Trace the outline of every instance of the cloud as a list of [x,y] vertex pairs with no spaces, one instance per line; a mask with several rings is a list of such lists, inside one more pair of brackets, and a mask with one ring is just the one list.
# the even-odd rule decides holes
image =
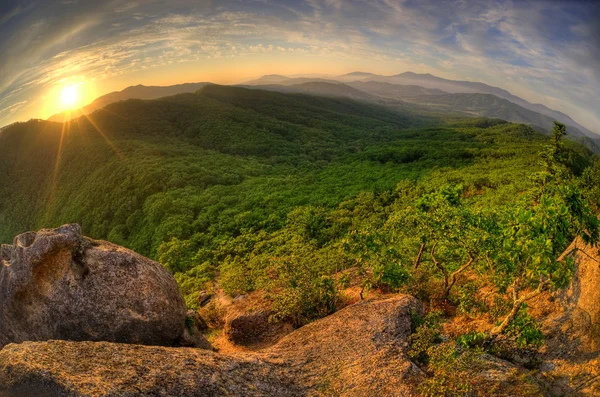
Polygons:
[[[600,106],[600,9],[592,1],[577,1],[447,0],[304,0],[286,1],[264,0],[251,2],[171,0],[167,5],[160,0],[81,2],[56,0],[18,5],[10,8],[0,20],[0,52],[3,56],[0,74],[0,105],[30,100],[48,87],[73,75],[83,75],[99,81],[108,81],[126,73],[135,77],[136,72],[152,70],[165,65],[212,59],[242,59],[260,53],[284,59],[294,53],[318,61],[324,57],[365,64],[369,62],[377,69],[379,63],[407,65],[445,77],[479,81],[502,87],[533,102],[542,102],[565,110],[587,126],[600,125],[597,112]],[[0,114],[0,125],[12,120]]]

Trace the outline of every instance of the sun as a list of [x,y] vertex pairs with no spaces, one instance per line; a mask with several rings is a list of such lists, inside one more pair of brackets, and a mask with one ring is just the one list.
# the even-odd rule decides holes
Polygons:
[[64,109],[69,110],[74,109],[78,105],[79,101],[79,95],[78,86],[68,86],[62,89],[60,96],[61,104]]

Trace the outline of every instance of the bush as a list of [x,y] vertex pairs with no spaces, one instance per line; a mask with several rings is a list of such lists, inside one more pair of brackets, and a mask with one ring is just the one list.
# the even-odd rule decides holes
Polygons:
[[273,297],[273,321],[291,321],[297,328],[315,319],[321,318],[334,312],[339,298],[339,294],[335,281],[332,277],[323,274],[309,264],[310,258],[299,259],[295,257],[275,259],[271,270],[275,278],[269,287]]
[[539,323],[531,316],[527,313],[527,306],[525,303],[519,311],[515,319],[507,330],[506,335],[514,338],[518,347],[527,347],[540,348],[544,343],[544,336]]
[[463,285],[456,289],[456,293],[455,294],[457,302],[457,308],[459,312],[465,314],[481,312],[485,309],[485,305],[477,298],[477,294],[479,290],[478,286],[474,283],[470,282]]
[[441,329],[440,320],[441,314],[438,312],[430,312],[423,318],[414,314],[411,315],[412,325],[414,332],[409,338],[409,346],[408,357],[420,364],[424,365],[429,362],[429,349],[436,344],[441,342]]
[[429,363],[428,368],[431,374],[419,387],[419,391],[425,396],[430,397],[450,397],[467,396],[471,395],[473,386],[470,375],[468,371],[474,364],[478,357],[478,353],[471,350],[459,351],[455,343],[448,342],[435,346],[428,349]]
[[213,329],[222,329],[225,323],[224,319],[225,315],[225,309],[214,301],[212,301],[198,311],[201,317],[208,326]]
[[481,332],[472,332],[459,336],[456,341],[458,345],[467,348],[481,348],[485,343],[487,338],[485,333]]

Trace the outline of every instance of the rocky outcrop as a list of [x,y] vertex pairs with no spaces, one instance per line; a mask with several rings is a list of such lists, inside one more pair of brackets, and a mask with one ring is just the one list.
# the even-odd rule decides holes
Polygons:
[[545,343],[541,350],[542,363],[539,374],[542,382],[547,384],[548,396],[600,396],[600,262],[599,247],[591,247],[578,238],[570,245],[562,256],[560,260],[574,260],[574,275],[568,290],[544,294],[532,302],[530,310],[542,322],[545,339]]
[[100,342],[77,342],[53,341],[49,342],[30,342],[7,345],[0,353],[0,395],[22,396],[24,391],[33,396],[87,396],[91,397],[110,396],[259,396],[290,396],[301,395],[301,389],[280,372],[278,366],[257,357],[230,356],[193,348],[172,348]]
[[563,326],[569,326],[569,332],[572,336],[580,338],[585,348],[591,351],[600,351],[600,252],[598,246],[593,247],[585,244],[579,237],[571,245],[563,255],[563,259],[571,257],[575,264],[575,272],[569,289],[559,298],[565,309],[561,321]]
[[366,396],[410,396],[415,391],[410,379],[421,371],[407,358],[408,338],[411,333],[411,313],[423,315],[423,305],[411,295],[399,295],[390,299],[375,301],[363,301],[350,306],[322,320],[311,323],[286,336],[268,351],[277,356],[284,357],[296,364],[288,370],[294,378],[301,379],[302,383],[309,384],[329,395]]
[[77,341],[104,341],[153,345],[177,345],[185,332],[186,309],[185,304],[174,279],[160,264],[126,249],[104,241],[97,241],[84,237],[78,225],[66,225],[59,228],[21,234],[15,238],[13,245],[3,245],[0,249],[0,347],[12,342],[35,341],[58,339]]
[[422,312],[422,305],[414,298],[404,294],[387,300],[362,302],[348,307],[326,318],[314,322],[286,336],[276,345],[260,353],[222,354],[194,349],[139,346],[108,343],[70,342],[41,342],[7,346],[0,353],[0,382],[6,394],[20,391],[25,387],[43,389],[56,396],[223,396],[274,396],[333,395],[356,396],[374,395],[383,396],[414,396],[413,378],[421,371],[406,358],[407,338],[411,331],[411,312]]

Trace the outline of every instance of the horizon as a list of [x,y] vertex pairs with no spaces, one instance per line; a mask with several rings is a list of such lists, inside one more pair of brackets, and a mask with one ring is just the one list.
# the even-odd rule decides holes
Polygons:
[[[72,109],[62,110],[43,117],[32,117],[26,120],[15,120],[6,124],[0,124],[0,130],[13,124],[33,120],[45,120],[62,113],[67,113],[81,109],[93,103],[104,96],[114,93],[121,92],[129,88],[136,87],[168,87],[180,85],[206,83],[220,85],[225,85],[240,86],[246,83],[266,77],[275,76],[279,76],[287,78],[308,78],[333,79],[354,74],[363,74],[384,77],[389,77],[398,76],[404,74],[409,74],[439,77],[429,73],[418,73],[408,70],[403,72],[386,75],[382,75],[375,73],[362,70],[354,70],[354,71],[338,74],[320,74],[316,73],[310,74],[292,74],[274,73],[250,76],[240,81],[225,83],[221,83],[205,80],[186,81],[172,84],[131,84],[115,90],[105,92],[100,94],[88,101],[79,103],[77,107],[73,107]],[[487,84],[483,81],[461,80],[450,80],[453,81],[462,81]],[[600,130],[591,129],[595,134],[600,135]],[[344,81],[336,81],[337,84],[347,85]],[[547,106],[541,103],[531,102],[535,105],[539,104]],[[550,110],[559,111],[561,110],[549,108]],[[496,88],[504,89],[501,86]],[[362,80],[366,82],[371,80]],[[507,90],[511,94],[513,93]]]
[[600,100],[600,39],[599,6],[590,1],[518,2],[511,1],[475,2],[390,1],[384,0],[365,4],[361,2],[322,0],[251,3],[222,2],[218,5],[180,0],[165,5],[154,1],[135,2],[120,0],[91,4],[77,0],[12,1],[0,5],[0,44],[4,65],[0,70],[0,126],[35,118],[46,119],[54,114],[84,106],[100,96],[134,85],[163,86],[199,81],[221,84],[239,84],[261,75],[338,75],[365,70],[378,75],[392,75],[408,71],[454,80],[479,82],[503,89],[532,103],[538,103],[567,114],[585,127],[598,133]]

